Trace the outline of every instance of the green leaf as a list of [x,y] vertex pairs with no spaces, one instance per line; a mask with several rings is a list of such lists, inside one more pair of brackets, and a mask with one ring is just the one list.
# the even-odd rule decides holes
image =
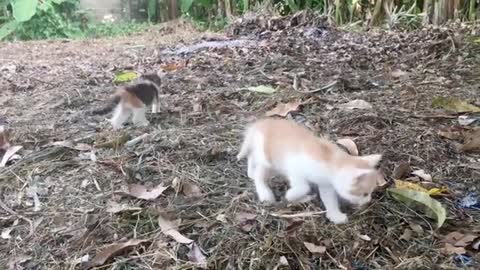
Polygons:
[[271,94],[275,92],[276,92],[276,90],[270,86],[260,85],[258,86],[245,88],[245,89],[250,91],[262,93],[267,94]]
[[24,22],[29,20],[35,15],[38,3],[38,0],[16,0],[12,2],[13,16],[17,22]]
[[392,196],[395,199],[404,203],[410,207],[417,207],[421,208],[426,215],[433,219],[436,219],[437,223],[437,228],[440,228],[444,223],[446,219],[446,210],[441,203],[434,199],[430,197],[428,193],[418,191],[410,189],[402,188],[389,188],[388,191]]
[[435,98],[434,98],[432,102],[432,107],[435,108],[442,108],[448,111],[457,112],[455,113],[476,112],[480,112],[480,108],[474,105],[470,104],[465,101],[454,98],[448,98],[440,96]]
[[122,71],[116,74],[114,79],[113,82],[116,83],[128,82],[134,80],[138,77],[138,74],[134,71]]
[[20,24],[17,21],[13,20],[3,24],[0,28],[0,40],[2,40],[15,31]]
[[182,13],[187,13],[190,9],[193,3],[193,0],[181,0],[181,9]]

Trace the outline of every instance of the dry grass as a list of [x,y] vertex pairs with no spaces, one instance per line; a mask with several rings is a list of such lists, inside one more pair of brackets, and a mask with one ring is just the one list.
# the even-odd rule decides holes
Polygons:
[[[2,71],[0,95],[0,114],[14,131],[13,142],[24,146],[23,160],[0,171],[2,228],[12,228],[11,239],[0,239],[1,266],[18,260],[25,269],[77,269],[73,261],[87,254],[94,255],[104,245],[135,238],[150,240],[150,244],[117,257],[104,269],[191,269],[187,256],[188,248],[173,241],[160,232],[157,217],[161,214],[172,219],[181,219],[180,232],[198,243],[207,254],[209,269],[273,269],[284,256],[290,265],[278,269],[456,269],[452,255],[441,255],[442,236],[452,231],[480,232],[478,211],[458,208],[456,201],[468,192],[479,190],[479,171],[460,166],[478,157],[455,153],[451,142],[436,135],[439,128],[455,125],[455,119],[426,117],[437,113],[429,104],[436,95],[453,95],[479,103],[477,78],[478,60],[474,57],[475,47],[459,41],[454,50],[451,41],[455,31],[450,29],[429,29],[406,34],[393,32],[351,33],[320,26],[321,20],[315,20],[315,25],[289,26],[280,31],[266,31],[257,25],[251,33],[256,42],[253,46],[205,50],[188,55],[190,65],[169,74],[163,86],[162,112],[149,118],[153,124],[145,128],[126,127],[122,132],[113,132],[103,118],[85,114],[93,107],[102,104],[113,88],[111,81],[116,71],[131,68],[141,71],[156,70],[165,62],[179,60],[180,56],[163,56],[161,50],[183,40],[189,43],[205,35],[188,30],[175,32],[154,28],[145,35],[121,39],[57,42],[4,43],[0,48]],[[299,121],[303,120],[317,132],[336,138],[346,136],[354,137],[362,154],[384,152],[382,169],[388,177],[396,165],[405,161],[432,174],[436,183],[448,185],[452,196],[439,199],[448,208],[448,221],[440,230],[432,229],[433,221],[392,199],[381,189],[376,192],[374,201],[366,210],[347,209],[351,220],[348,225],[333,226],[323,215],[292,218],[278,217],[271,213],[319,212],[323,207],[318,200],[308,204],[267,206],[257,203],[252,183],[246,177],[246,164],[234,161],[244,124],[273,107],[276,102],[287,102],[296,98],[306,102],[302,113],[294,116]],[[154,201],[142,201],[114,193],[128,183],[171,185],[173,180],[200,187],[202,195],[186,195],[171,188]],[[88,152],[50,145],[54,141],[72,140],[90,145],[126,134],[134,138],[146,133],[151,135],[134,147],[94,148],[96,162],[89,159]],[[357,98],[367,100],[374,106],[374,110],[347,112],[328,108]],[[237,90],[248,85],[272,84],[280,88],[273,96]],[[106,211],[110,200],[144,209],[112,215]],[[311,255],[302,242],[309,242],[327,247],[326,254]],[[35,186],[41,202],[41,210],[35,212],[27,192]],[[424,230],[403,241],[399,238],[412,225],[419,224]],[[320,87],[336,80],[336,87],[314,93],[303,93]],[[285,182],[275,181],[275,190],[279,198],[286,189]],[[244,221],[238,219],[245,213],[255,214],[255,219]],[[408,71],[409,77],[391,75],[394,70]],[[366,241],[360,235],[368,235],[372,240]],[[479,262],[478,253],[469,253]]]

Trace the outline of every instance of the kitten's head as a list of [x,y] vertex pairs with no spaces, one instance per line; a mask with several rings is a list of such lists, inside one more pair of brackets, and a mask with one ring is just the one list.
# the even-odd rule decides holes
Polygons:
[[336,181],[334,181],[334,187],[337,193],[343,198],[353,204],[361,206],[367,204],[371,199],[371,195],[378,185],[383,176],[375,167],[381,159],[382,155],[376,154],[378,155],[369,155],[360,157],[356,157],[359,162],[355,162],[343,167],[341,171],[338,173]]
[[159,74],[157,73],[146,73],[148,74],[143,74],[141,77],[141,79],[150,81],[154,83],[155,84],[160,87],[161,83],[161,78]]

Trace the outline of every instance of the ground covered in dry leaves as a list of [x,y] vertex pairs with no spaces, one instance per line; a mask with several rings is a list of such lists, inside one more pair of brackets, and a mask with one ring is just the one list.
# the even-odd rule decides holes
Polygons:
[[[476,147],[462,148],[463,141],[478,122],[461,127],[455,113],[431,105],[438,96],[453,97],[480,107],[478,76],[480,70],[479,49],[469,36],[476,31],[466,26],[455,25],[443,28],[430,28],[408,33],[377,31],[361,33],[329,27],[324,19],[308,13],[301,13],[291,17],[267,20],[260,16],[251,16],[233,24],[225,34],[199,33],[185,25],[165,25],[129,38],[83,41],[50,41],[5,43],[1,44],[0,122],[12,130],[11,143],[23,146],[18,158],[0,169],[0,228],[0,264],[8,269],[79,269],[91,267],[110,269],[186,269],[205,266],[209,269],[461,269],[478,269],[480,260],[476,239],[480,232],[480,209],[462,207],[459,202],[470,192],[479,192],[480,165]],[[378,189],[370,206],[362,211],[346,207],[350,218],[349,225],[332,225],[321,212],[323,207],[319,200],[302,204],[265,206],[257,202],[252,182],[246,177],[246,162],[235,162],[243,127],[281,103],[302,102],[300,109],[285,116],[305,124],[319,134],[327,134],[334,139],[348,137],[355,141],[361,154],[384,153],[381,167],[389,184]],[[105,120],[107,116],[92,116],[87,111],[102,105],[116,86],[111,82],[117,72],[125,70],[147,72],[160,69],[169,70],[162,86],[161,113],[147,116],[153,125],[142,128],[126,127],[116,133]],[[447,219],[441,228],[421,211],[396,200],[385,191],[395,179],[401,179],[430,188],[448,188],[439,196],[434,197],[447,208]],[[276,178],[273,184],[279,200],[287,188],[285,182]],[[272,86],[275,93],[261,93],[244,89],[257,86]],[[352,103],[362,108],[354,109],[341,105],[357,99],[366,101]],[[422,170],[433,178],[414,176],[409,172]]]

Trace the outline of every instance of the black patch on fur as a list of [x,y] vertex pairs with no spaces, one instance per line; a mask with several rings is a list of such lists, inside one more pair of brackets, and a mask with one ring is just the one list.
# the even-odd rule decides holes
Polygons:
[[102,115],[107,113],[113,110],[116,105],[120,102],[120,96],[114,96],[108,103],[105,107],[98,109],[92,111],[91,113],[95,115]]
[[155,84],[160,88],[161,84],[161,78],[157,75],[159,74],[153,73],[149,73],[141,76],[140,79],[146,80],[150,81]]
[[133,94],[138,98],[147,106],[151,104],[152,104],[153,100],[158,97],[158,92],[157,88],[154,84],[147,82],[139,82],[139,83],[132,85],[124,87],[126,91]]

